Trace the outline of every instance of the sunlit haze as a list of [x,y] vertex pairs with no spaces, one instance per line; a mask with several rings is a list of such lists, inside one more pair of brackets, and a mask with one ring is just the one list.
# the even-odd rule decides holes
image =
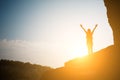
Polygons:
[[63,66],[65,62],[76,57],[81,57],[87,55],[86,36],[84,32],[80,27],[80,23],[81,24],[85,27],[83,28],[89,29],[87,28],[93,29],[96,24],[98,24],[98,26],[95,31],[93,37],[93,52],[95,52],[101,49],[113,44],[113,42],[112,31],[108,22],[107,16],[106,13],[106,9],[104,5],[103,0],[29,0],[14,0],[10,1],[0,1],[3,3],[0,16],[2,17],[2,20],[0,26],[0,59],[6,59],[15,60],[34,63],[35,64],[39,64],[56,68],[57,67]]

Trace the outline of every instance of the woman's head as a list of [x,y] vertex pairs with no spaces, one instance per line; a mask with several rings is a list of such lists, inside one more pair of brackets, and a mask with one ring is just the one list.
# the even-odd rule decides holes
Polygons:
[[87,29],[87,32],[91,32],[91,29]]

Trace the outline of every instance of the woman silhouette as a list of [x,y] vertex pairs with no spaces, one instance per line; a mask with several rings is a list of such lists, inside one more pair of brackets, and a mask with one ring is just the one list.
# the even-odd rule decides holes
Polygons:
[[87,45],[88,49],[88,54],[94,53],[93,52],[93,38],[92,37],[95,30],[97,26],[97,23],[95,26],[93,30],[91,32],[91,29],[87,29],[87,31],[85,30],[81,24],[80,25],[82,29],[83,29],[86,34]]

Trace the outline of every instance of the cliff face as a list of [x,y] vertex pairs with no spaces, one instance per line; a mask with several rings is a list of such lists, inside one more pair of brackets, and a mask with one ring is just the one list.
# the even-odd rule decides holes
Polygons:
[[107,14],[109,23],[113,31],[114,40],[114,44],[118,46],[115,47],[120,47],[120,1],[118,0],[104,0],[105,5],[107,10]]

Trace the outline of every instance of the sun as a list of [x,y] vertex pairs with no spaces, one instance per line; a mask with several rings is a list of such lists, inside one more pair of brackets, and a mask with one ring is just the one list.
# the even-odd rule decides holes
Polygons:
[[88,55],[87,51],[88,53],[86,46],[84,46],[76,45],[71,52],[72,57],[75,57],[73,58],[78,57],[83,57]]

